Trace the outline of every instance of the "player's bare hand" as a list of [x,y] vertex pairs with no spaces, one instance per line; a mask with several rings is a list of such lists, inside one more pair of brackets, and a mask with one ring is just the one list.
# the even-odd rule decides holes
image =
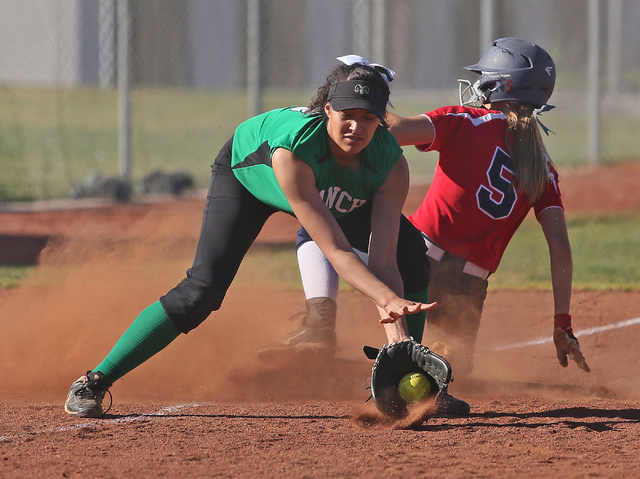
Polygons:
[[568,358],[576,362],[577,365],[586,372],[591,372],[581,351],[579,343],[577,339],[574,335],[571,328],[556,327],[554,331],[553,336],[554,343],[556,347],[558,360],[563,367],[568,367]]
[[429,303],[423,303],[404,300],[400,300],[383,308],[389,317],[379,319],[381,323],[393,323],[403,316],[405,315],[419,313],[419,312],[431,310],[437,307],[437,302]]

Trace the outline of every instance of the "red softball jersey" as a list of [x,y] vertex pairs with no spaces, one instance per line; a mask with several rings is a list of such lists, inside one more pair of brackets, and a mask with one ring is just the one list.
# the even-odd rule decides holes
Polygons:
[[439,151],[439,157],[432,183],[421,205],[409,219],[436,244],[445,250],[492,272],[496,271],[509,241],[533,206],[536,218],[543,210],[552,207],[563,208],[558,182],[558,173],[548,161],[549,180],[544,192],[534,206],[523,193],[515,191],[511,183],[514,176],[511,158],[508,154],[504,139],[507,117],[499,111],[470,107],[450,106],[440,108],[425,114],[431,121],[435,130],[435,138],[431,144],[415,146],[421,151]]

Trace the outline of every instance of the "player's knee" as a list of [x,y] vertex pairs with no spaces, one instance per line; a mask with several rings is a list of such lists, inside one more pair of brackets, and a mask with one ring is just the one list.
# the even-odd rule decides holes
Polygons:
[[161,302],[170,320],[181,332],[186,333],[194,329],[207,319],[212,312],[220,308],[224,295],[217,294],[211,288],[185,287],[184,281],[166,295],[161,298]]

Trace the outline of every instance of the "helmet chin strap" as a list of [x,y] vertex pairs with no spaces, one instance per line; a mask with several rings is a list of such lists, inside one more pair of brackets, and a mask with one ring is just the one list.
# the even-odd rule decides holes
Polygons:
[[555,136],[555,132],[554,132],[545,126],[540,120],[539,116],[543,113],[549,111],[554,108],[556,108],[552,105],[544,105],[538,109],[534,109],[533,114],[534,117],[538,124],[547,136],[549,136],[549,132],[553,133]]

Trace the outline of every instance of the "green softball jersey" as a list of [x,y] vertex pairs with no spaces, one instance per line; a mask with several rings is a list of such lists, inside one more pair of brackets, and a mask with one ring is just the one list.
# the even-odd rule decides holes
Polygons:
[[316,186],[325,203],[334,217],[340,217],[371,200],[374,194],[384,183],[390,170],[395,166],[402,154],[401,148],[386,128],[379,126],[370,143],[362,152],[362,166],[358,172],[351,172],[340,167],[330,150],[326,122],[322,115],[305,113],[305,108],[298,107],[272,110],[243,122],[236,130],[234,135],[231,161],[233,172],[240,182],[259,200],[279,210],[293,215],[291,207],[276,179],[272,166],[271,157],[276,148],[283,148],[292,152],[312,168],[316,179]]

